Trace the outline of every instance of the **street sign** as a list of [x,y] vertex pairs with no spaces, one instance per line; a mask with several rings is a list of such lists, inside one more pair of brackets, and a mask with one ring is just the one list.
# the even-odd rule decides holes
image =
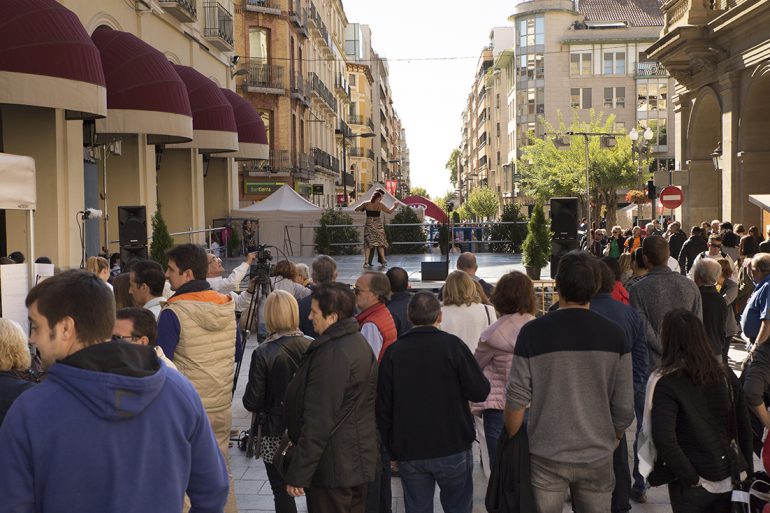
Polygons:
[[683,203],[684,197],[682,190],[678,187],[674,186],[668,186],[663,189],[660,194],[660,201],[662,206],[666,208],[673,209],[680,207]]

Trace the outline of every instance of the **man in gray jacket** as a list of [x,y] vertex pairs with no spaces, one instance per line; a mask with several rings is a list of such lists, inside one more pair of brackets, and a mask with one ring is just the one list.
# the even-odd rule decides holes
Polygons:
[[589,309],[590,301],[598,289],[591,254],[573,250],[561,259],[555,284],[560,296],[560,308],[524,325],[517,339],[506,395],[504,415],[505,428],[509,436],[515,435],[523,424],[525,410],[529,408],[528,431],[531,459],[531,479],[538,513],[560,513],[569,487],[576,511],[598,513],[610,513],[613,487],[613,453],[634,418],[631,345],[621,327]]
[[636,309],[644,320],[646,320],[654,336],[648,336],[650,355],[650,369],[656,369],[659,365],[662,353],[662,348],[660,340],[660,333],[664,315],[675,308],[686,308],[702,319],[702,301],[700,291],[693,281],[682,275],[671,270],[667,265],[669,254],[669,244],[663,237],[653,236],[645,239],[642,245],[645,264],[650,270],[646,277],[639,281],[630,288],[630,305]]

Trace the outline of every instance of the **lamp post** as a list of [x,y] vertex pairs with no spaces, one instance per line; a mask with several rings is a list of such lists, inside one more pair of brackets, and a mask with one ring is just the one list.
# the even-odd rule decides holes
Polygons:
[[358,134],[348,134],[347,131],[340,129],[336,129],[335,134],[342,136],[343,154],[342,153],[343,160],[343,164],[341,172],[341,177],[343,184],[343,206],[348,207],[347,182],[347,142],[349,139],[360,138],[370,138],[375,137],[375,133],[369,132]]
[[[632,154],[637,154],[638,172],[638,178],[639,190],[641,191],[643,187],[642,169],[643,157],[649,158],[650,148],[649,140],[650,142],[654,136],[653,132],[648,126],[642,134],[634,127],[628,134],[632,142]],[[638,216],[637,223],[641,222],[641,202],[638,206]],[[652,214],[654,217],[654,212]]]

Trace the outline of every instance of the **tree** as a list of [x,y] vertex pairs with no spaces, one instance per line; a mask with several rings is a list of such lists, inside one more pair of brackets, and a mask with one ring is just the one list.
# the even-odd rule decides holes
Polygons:
[[449,201],[455,199],[455,193],[451,191],[447,191],[447,192],[444,196],[436,198],[433,202],[441,209],[445,212],[447,209],[447,205]]
[[406,206],[399,209],[392,219],[391,224],[411,224],[414,226],[392,226],[389,224],[385,226],[389,242],[412,242],[415,244],[396,244],[391,247],[391,253],[406,254],[419,254],[425,251],[426,234],[422,227],[416,212],[411,208]]
[[416,187],[410,187],[410,195],[420,196],[426,198],[426,199],[430,199],[426,189],[422,187],[418,187],[414,186]]
[[456,188],[458,179],[457,175],[458,173],[458,160],[460,153],[460,148],[456,148],[452,150],[449,158],[446,163],[445,167],[449,171],[450,175],[449,177],[451,182],[452,186]]
[[453,214],[456,214],[460,221],[471,221],[474,215],[473,211],[469,207],[467,202],[461,205]]
[[151,259],[161,264],[164,270],[167,266],[168,260],[166,252],[174,246],[174,241],[162,216],[160,204],[158,204],[157,209],[151,220],[152,228],[152,239],[150,255]]
[[545,217],[542,204],[538,203],[534,208],[528,224],[528,233],[522,246],[524,265],[537,271],[537,277],[539,278],[541,269],[548,263],[548,259],[551,251],[551,233]]
[[[532,138],[531,145],[524,148],[519,167],[523,181],[523,192],[542,204],[552,197],[575,196],[581,198],[584,213],[588,202],[585,196],[585,147],[583,136],[564,136],[570,147],[558,150],[549,136],[545,139]],[[589,174],[593,219],[597,219],[602,205],[607,206],[607,225],[615,225],[618,189],[635,186],[637,179],[637,172],[632,160],[631,141],[626,137],[618,137],[614,148],[603,148],[599,136],[589,137]],[[558,131],[543,120],[547,133],[572,131],[613,133],[614,115],[604,118],[604,114],[591,111],[590,122],[580,122],[576,113],[568,130],[560,113]]]
[[505,253],[514,253],[519,251],[523,240],[526,234],[526,227],[518,204],[508,204],[504,206],[502,215],[500,220],[503,222],[514,223],[518,224],[495,224],[491,230],[491,239],[495,241],[504,241],[490,243],[490,249],[492,252]]
[[475,188],[470,194],[466,203],[471,211],[479,218],[488,219],[496,216],[499,206],[499,201],[497,195],[488,188]]

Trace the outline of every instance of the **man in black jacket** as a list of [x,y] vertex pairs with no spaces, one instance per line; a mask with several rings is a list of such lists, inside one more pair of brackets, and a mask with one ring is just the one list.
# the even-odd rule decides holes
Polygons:
[[[337,272],[336,263],[334,259],[326,255],[320,255],[313,259],[311,266],[311,276],[312,282],[309,288],[312,290],[321,284],[334,282],[337,278]],[[311,309],[312,296],[308,296],[298,301],[300,330],[307,336],[315,339],[318,335],[313,328],[313,323],[310,321],[309,316]]]
[[679,257],[682,247],[687,239],[687,235],[681,230],[681,223],[675,221],[670,224],[668,228],[668,232],[665,237],[668,241],[671,256],[675,258]]
[[439,484],[443,509],[447,511],[471,513],[473,500],[473,464],[471,445],[475,437],[474,425],[468,403],[485,401],[491,388],[470,351],[461,339],[438,329],[441,321],[441,305],[433,294],[420,291],[409,301],[408,315],[415,327],[395,342],[386,350],[380,365],[377,412],[378,422],[382,439],[393,459],[399,462],[399,470],[403,486],[406,512],[432,510],[435,483]]
[[402,335],[412,328],[412,323],[408,320],[407,309],[411,295],[408,291],[408,273],[402,268],[398,267],[394,267],[388,270],[386,274],[390,282],[391,288],[391,297],[387,307],[391,314],[397,329],[398,336]]
[[694,225],[691,230],[691,235],[689,239],[685,241],[678,256],[681,275],[687,275],[692,267],[698,255],[704,252],[708,251],[708,244],[703,235],[703,228]]

